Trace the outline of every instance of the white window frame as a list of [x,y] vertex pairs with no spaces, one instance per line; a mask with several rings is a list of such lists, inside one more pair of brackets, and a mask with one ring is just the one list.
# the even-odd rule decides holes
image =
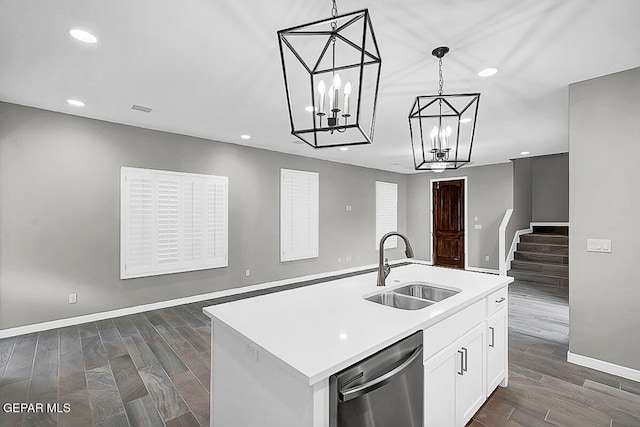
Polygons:
[[280,261],[282,262],[314,258],[319,257],[319,173],[287,169],[281,169],[280,190]]
[[[120,279],[126,279],[224,267],[228,267],[228,177],[128,167],[121,167],[120,259]],[[132,194],[140,182],[144,183],[145,201],[135,206]],[[138,254],[142,254],[142,261],[136,263],[134,245],[138,245]]]
[[[397,227],[398,191],[398,184],[379,181],[375,182],[376,195],[375,199],[376,207],[375,211],[376,215],[376,233],[375,248],[379,251],[379,244],[382,237],[387,233],[393,231],[398,231]],[[384,249],[397,248],[398,245],[396,236],[391,236],[385,242]]]

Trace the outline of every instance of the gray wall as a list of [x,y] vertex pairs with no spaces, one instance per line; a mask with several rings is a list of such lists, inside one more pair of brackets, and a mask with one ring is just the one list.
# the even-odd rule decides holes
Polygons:
[[569,222],[569,152],[550,155],[513,159],[513,207],[514,211],[505,234],[505,254],[510,248],[516,231],[529,228],[531,222]]
[[[639,236],[637,227],[640,208],[640,194],[638,187],[640,172],[637,163],[640,156],[640,67],[627,71],[570,85],[570,258],[570,352],[577,354],[640,370],[640,315],[640,266],[636,244]],[[612,239],[612,254],[586,252],[586,238]],[[602,158],[609,148],[614,158]]]
[[512,160],[513,168],[513,212],[509,223],[505,232],[505,254],[507,254],[511,246],[513,239],[517,230],[529,228],[532,218],[532,180],[533,158],[524,158]]
[[[431,215],[429,209],[429,188],[431,179],[440,179],[454,177],[467,177],[468,193],[468,238],[466,243],[468,247],[468,266],[497,270],[499,266],[498,259],[498,230],[506,210],[512,207],[513,180],[511,163],[495,165],[463,168],[456,171],[447,171],[439,174],[429,173],[414,174],[407,177],[407,231],[418,258],[427,260],[431,258],[430,236]],[[475,229],[476,224],[481,225],[482,229]],[[485,261],[485,256],[489,256],[489,261]],[[474,217],[478,217],[478,222],[474,221]]]
[[534,157],[532,165],[532,222],[569,222],[569,153],[551,155]]
[[[376,263],[375,236],[375,180],[399,183],[399,231],[406,230],[406,177],[402,175],[173,134],[120,125],[9,104],[0,103],[0,329],[194,295],[270,281]],[[119,280],[120,166],[139,167],[229,176],[229,267],[216,269],[127,280]],[[320,255],[317,259],[279,263],[279,181],[280,167],[320,172]],[[78,292],[78,303],[70,306],[66,300],[70,292]],[[387,250],[390,259],[402,258],[402,249]],[[251,277],[245,278],[245,269],[251,269]]]

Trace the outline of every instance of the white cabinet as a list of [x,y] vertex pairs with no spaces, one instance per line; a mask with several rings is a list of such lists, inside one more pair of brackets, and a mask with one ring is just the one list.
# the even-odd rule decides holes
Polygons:
[[498,385],[506,386],[507,377],[506,373],[508,364],[507,333],[507,315],[506,308],[500,310],[488,319],[487,324],[487,342],[486,346],[487,352],[487,396],[489,396]]
[[464,336],[459,345],[460,348],[456,351],[459,357],[459,368],[456,372],[456,425],[463,426],[470,420],[473,415],[482,405],[485,399],[484,372],[486,366],[484,344],[485,340],[484,325],[479,325],[477,327]]
[[424,427],[464,427],[498,385],[507,386],[508,365],[507,306],[508,288],[504,287],[494,292],[485,298],[429,328],[425,330],[424,393]]
[[472,329],[451,345],[429,359],[424,363],[425,375],[425,388],[424,427],[464,426],[485,401],[485,388],[484,384],[485,368],[485,324],[481,323]]

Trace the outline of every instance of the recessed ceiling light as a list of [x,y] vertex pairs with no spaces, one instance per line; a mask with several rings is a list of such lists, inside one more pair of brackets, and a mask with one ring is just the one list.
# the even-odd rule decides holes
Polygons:
[[484,77],[488,77],[493,75],[497,73],[498,70],[495,68],[488,68],[481,70],[478,74],[479,76]]
[[250,139],[251,137],[250,135],[244,134],[239,136],[241,137],[239,138],[246,140]]
[[340,151],[347,151],[350,149],[347,147],[342,147],[341,146]]
[[531,153],[528,151],[524,151],[519,153],[521,154],[519,155],[527,155]]
[[460,123],[467,123],[471,122],[472,119],[470,118],[462,118],[461,120],[460,118]]
[[73,99],[68,99],[67,102],[69,105],[77,107],[84,107],[85,105],[85,103],[81,101]]
[[84,30],[83,30],[75,28],[69,30],[69,34],[76,39],[85,43],[88,43],[93,44],[97,42],[97,37],[90,33]]

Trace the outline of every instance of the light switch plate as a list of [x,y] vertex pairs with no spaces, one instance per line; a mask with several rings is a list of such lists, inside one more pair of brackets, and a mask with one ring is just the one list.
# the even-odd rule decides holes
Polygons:
[[612,247],[610,239],[587,239],[587,251],[592,252],[611,253],[611,247]]
[[481,229],[482,229],[482,225],[481,224],[477,224],[473,227],[478,230]]

